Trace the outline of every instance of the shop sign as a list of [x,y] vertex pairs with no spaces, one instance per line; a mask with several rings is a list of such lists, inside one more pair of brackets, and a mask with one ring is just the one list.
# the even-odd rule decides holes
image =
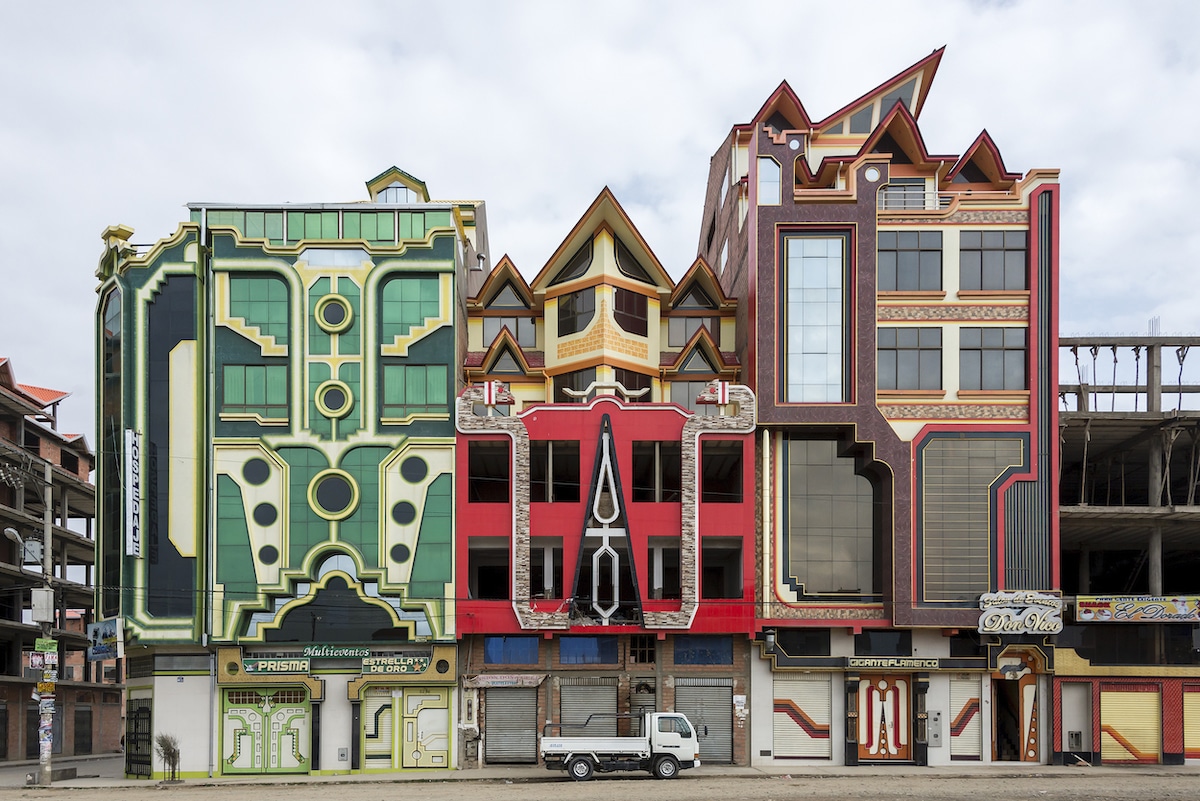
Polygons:
[[428,670],[431,659],[429,656],[394,656],[390,657],[370,657],[362,659],[362,674],[411,674],[422,673]]
[[55,682],[47,681],[39,681],[37,684],[37,691],[42,695],[43,701],[46,697],[46,694],[53,694],[56,690],[56,686]]
[[125,492],[126,542],[125,555],[137,558],[141,556],[141,503],[142,497],[140,472],[142,464],[142,435],[133,429],[125,429],[125,471],[126,483]]
[[978,633],[1007,635],[1026,634],[1059,634],[1064,626],[1061,619],[1062,601],[1058,596],[1030,591],[984,593],[980,597],[979,606],[981,612],[977,629]]
[[354,659],[371,657],[371,651],[369,647],[361,646],[341,646],[325,644],[313,644],[304,647],[301,656],[312,658],[354,658]]
[[538,687],[545,679],[547,674],[485,674],[464,679],[463,686],[467,688],[514,687]]
[[1122,622],[1135,623],[1158,622],[1179,622],[1200,623],[1200,596],[1163,597],[1159,596],[1077,596],[1075,618],[1077,622]]
[[847,666],[851,668],[907,669],[938,669],[940,665],[940,660],[936,658],[877,657],[848,657]]
[[86,631],[88,642],[86,657],[89,661],[94,661],[121,658],[124,656],[123,627],[121,618],[111,618],[87,624]]
[[35,641],[35,650],[42,653],[52,652],[57,653],[58,647],[57,641],[53,639],[43,638],[37,638]]
[[308,673],[310,669],[310,660],[306,658],[260,658],[256,659],[243,659],[243,668],[246,674]]

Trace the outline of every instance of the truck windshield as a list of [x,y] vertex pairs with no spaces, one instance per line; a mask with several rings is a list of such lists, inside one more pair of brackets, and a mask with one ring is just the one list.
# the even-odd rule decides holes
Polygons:
[[679,734],[682,738],[687,739],[692,736],[692,729],[686,720],[682,718],[672,717],[664,717],[659,719],[658,724],[658,731],[666,733],[673,732]]

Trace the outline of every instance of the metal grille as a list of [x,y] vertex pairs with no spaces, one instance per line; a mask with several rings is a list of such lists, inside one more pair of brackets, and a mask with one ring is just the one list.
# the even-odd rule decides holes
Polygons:
[[74,756],[92,754],[92,710],[88,708],[80,708],[75,708],[74,723]]
[[676,679],[675,711],[685,713],[698,732],[701,763],[716,764],[730,764],[733,760],[732,683],[732,679]]
[[778,758],[820,758],[827,759],[832,757],[831,729],[832,713],[832,698],[831,679],[828,674],[801,677],[791,676],[774,678],[773,725],[773,757]]
[[[562,724],[562,734],[570,736],[616,736],[617,687],[614,679],[609,679],[610,684],[581,685],[570,685],[564,684],[560,686],[560,720]],[[594,713],[603,713],[606,717],[591,717]]]
[[152,699],[130,699],[127,705],[125,743],[125,771],[128,776],[150,778],[152,774]]
[[981,678],[977,675],[969,675],[965,677],[951,677],[950,682],[950,708],[949,733],[951,760],[980,760],[982,747],[981,696]]
[[484,716],[484,757],[487,764],[516,763],[537,763],[537,688],[491,688],[486,690]]

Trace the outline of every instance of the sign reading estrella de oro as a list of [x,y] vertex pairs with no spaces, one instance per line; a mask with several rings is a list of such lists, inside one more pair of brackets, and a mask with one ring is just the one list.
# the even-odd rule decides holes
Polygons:
[[362,663],[362,673],[367,674],[404,674],[423,673],[429,668],[430,656],[401,656],[399,657],[379,657],[363,658]]
[[1059,596],[1030,591],[984,593],[980,596],[979,607],[981,612],[977,629],[978,633],[995,634],[1056,634],[1062,632],[1063,626],[1061,617],[1062,601]]

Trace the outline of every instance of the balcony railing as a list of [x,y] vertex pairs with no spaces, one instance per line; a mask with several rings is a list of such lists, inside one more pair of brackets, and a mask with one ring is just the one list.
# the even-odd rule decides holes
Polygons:
[[899,185],[885,185],[877,195],[878,209],[889,211],[904,211],[908,210],[917,211],[934,211],[948,207],[950,203],[950,196],[942,195],[935,191],[928,191],[919,187]]

